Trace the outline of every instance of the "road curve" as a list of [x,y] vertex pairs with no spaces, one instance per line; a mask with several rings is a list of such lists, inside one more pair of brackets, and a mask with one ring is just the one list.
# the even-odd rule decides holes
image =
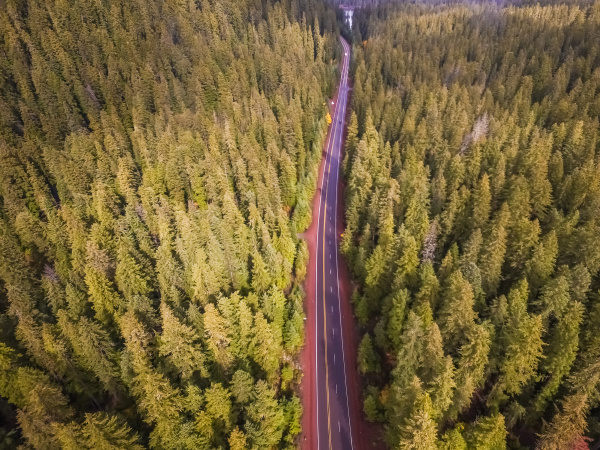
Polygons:
[[338,258],[338,248],[339,236],[337,232],[338,202],[338,187],[348,94],[348,73],[350,57],[350,46],[342,37],[343,55],[341,70],[341,77],[328,142],[326,148],[324,171],[320,187],[317,192],[319,204],[316,235],[316,272],[315,295],[316,305],[314,318],[315,322],[315,391],[316,449],[321,450],[354,449],[356,444],[353,437],[346,370],[346,357],[343,344],[342,309],[340,297]]

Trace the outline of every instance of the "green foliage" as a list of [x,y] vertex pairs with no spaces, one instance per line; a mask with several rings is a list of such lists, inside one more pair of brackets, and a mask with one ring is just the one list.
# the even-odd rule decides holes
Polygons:
[[437,447],[443,450],[464,450],[468,449],[467,444],[458,427],[462,428],[464,426],[460,423],[459,426],[446,432],[442,437]]
[[135,0],[121,4],[77,0],[69,2],[3,2],[0,12],[0,342],[0,442],[34,448],[283,448],[292,445],[300,429],[301,408],[295,393],[295,361],[304,340],[303,283],[309,248],[295,237],[308,226],[326,125],[325,101],[334,88],[338,35],[335,11],[320,0],[263,1],[243,0],[172,2]]
[[500,413],[492,416],[478,418],[474,424],[465,432],[465,439],[469,448],[481,450],[506,450],[506,432],[504,418]]
[[298,245],[298,249],[296,254],[295,267],[295,273],[297,283],[302,283],[306,277],[308,266],[309,257],[308,246],[307,242],[301,239]]
[[417,398],[410,414],[409,418],[400,430],[400,437],[397,448],[399,449],[430,450],[434,450],[438,448],[437,443],[437,431],[435,422],[432,417],[432,403],[427,393],[424,393]]
[[363,410],[367,419],[372,422],[380,421],[382,417],[382,405],[379,397],[380,397],[378,390],[373,386],[369,386],[366,390],[364,397]]
[[275,393],[273,389],[269,388],[265,382],[261,380],[256,384],[255,391],[255,399],[248,408],[246,427],[250,441],[258,448],[269,448],[277,444],[280,440],[284,430],[285,418],[284,410],[280,406],[274,397]]
[[363,336],[359,349],[358,367],[372,387],[363,394],[363,406],[369,420],[383,421],[391,448],[432,447],[498,449],[536,445],[542,448],[585,448],[587,436],[597,440],[598,377],[592,374],[599,354],[597,293],[600,258],[597,242],[600,238],[600,174],[598,136],[600,129],[600,55],[597,39],[591,39],[599,24],[598,2],[552,1],[539,3],[518,1],[505,3],[381,2],[378,7],[355,10],[353,33],[353,95],[343,171],[346,178],[346,228],[341,247],[358,287],[352,298]]
[[379,371],[379,357],[374,349],[371,337],[369,334],[365,334],[362,339],[359,345],[357,359],[358,366],[359,370],[362,374],[366,374]]

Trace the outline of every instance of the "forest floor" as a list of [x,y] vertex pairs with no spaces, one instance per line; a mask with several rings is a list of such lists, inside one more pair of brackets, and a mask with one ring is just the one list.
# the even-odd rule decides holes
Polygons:
[[[309,252],[309,261],[304,289],[306,294],[305,307],[306,311],[305,330],[305,344],[300,355],[300,363],[303,375],[300,387],[300,395],[303,407],[301,442],[301,450],[318,450],[314,438],[317,432],[315,416],[316,406],[315,392],[317,388],[314,365],[316,360],[315,347],[315,330],[316,300],[315,289],[316,281],[316,245],[317,219],[319,212],[319,194],[325,169],[326,153],[332,127],[330,126],[324,145],[317,186],[313,200],[312,213],[313,220],[307,231],[300,236],[307,241]],[[359,329],[354,317],[350,300],[353,288],[348,269],[341,253],[339,259],[339,292],[342,308],[342,324],[344,332],[344,352],[347,358],[347,368],[348,391],[354,449],[384,449],[383,431],[380,426],[367,422],[363,414],[360,377],[357,368],[357,350],[359,342]],[[338,237],[345,230],[344,201],[345,184],[341,173],[338,178],[337,223]],[[334,107],[329,99],[330,114],[334,116]],[[337,104],[337,89],[333,105]],[[346,133],[344,129],[344,142]],[[350,114],[349,108],[346,115]]]

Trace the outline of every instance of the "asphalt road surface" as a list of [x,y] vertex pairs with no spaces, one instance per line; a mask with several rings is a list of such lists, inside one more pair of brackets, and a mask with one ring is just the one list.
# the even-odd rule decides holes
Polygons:
[[338,245],[340,237],[336,232],[338,186],[348,93],[347,81],[350,56],[350,45],[342,38],[344,56],[341,68],[341,78],[326,153],[325,170],[319,192],[319,211],[317,220],[316,305],[315,349],[316,359],[315,370],[316,380],[317,450],[354,449],[349,406],[346,370],[346,359],[344,353],[341,308],[338,273]]

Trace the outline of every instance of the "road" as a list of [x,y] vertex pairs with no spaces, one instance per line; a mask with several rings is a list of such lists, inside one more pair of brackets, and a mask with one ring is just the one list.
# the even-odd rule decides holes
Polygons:
[[315,338],[316,418],[317,450],[332,450],[337,449],[352,450],[355,446],[353,439],[346,367],[347,358],[344,352],[338,261],[338,249],[339,235],[337,230],[338,204],[338,188],[348,92],[347,80],[350,57],[350,45],[341,38],[344,53],[341,69],[341,77],[326,151],[324,172],[318,194],[319,207],[317,220],[316,259],[316,290]]

